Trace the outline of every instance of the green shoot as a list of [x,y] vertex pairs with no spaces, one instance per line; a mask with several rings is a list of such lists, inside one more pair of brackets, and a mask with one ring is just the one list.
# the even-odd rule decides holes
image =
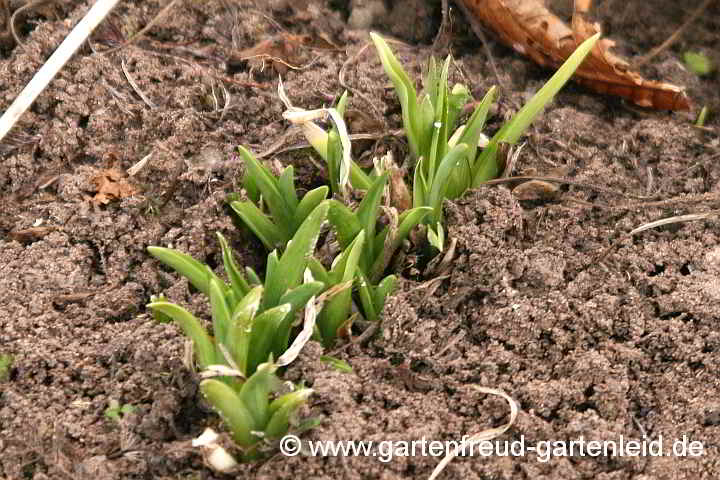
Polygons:
[[440,68],[432,58],[425,79],[425,91],[419,98],[411,80],[384,40],[378,34],[370,33],[384,69],[394,86],[401,106],[403,123],[412,154],[416,160],[413,185],[413,207],[428,206],[433,211],[424,221],[429,225],[428,234],[433,245],[441,247],[444,243],[443,235],[438,229],[442,221],[442,205],[445,199],[457,198],[467,190],[499,175],[500,171],[496,158],[498,143],[503,142],[515,144],[530,124],[566,82],[581,63],[599,38],[598,34],[585,41],[568,59],[545,85],[492,139],[484,150],[478,155],[478,145],[490,106],[495,98],[495,87],[489,90],[465,125],[458,126],[457,121],[464,106],[470,98],[469,90],[465,86],[457,84],[451,90],[448,85],[448,73],[451,57],[447,58]]
[[[330,287],[337,286],[348,283],[352,284],[357,275],[358,264],[365,245],[365,232],[361,231],[352,242],[333,262],[332,269],[328,272],[316,259],[311,259],[309,267],[314,276],[321,279]],[[326,347],[331,347],[336,339],[338,331],[348,320],[351,308],[352,298],[352,289],[345,288],[330,299],[323,307],[317,319],[317,325],[322,339]]]
[[[378,232],[376,228],[381,211],[381,199],[388,177],[387,172],[377,177],[354,212],[343,204],[335,200],[330,200],[328,218],[336,232],[337,240],[345,253],[352,248],[358,248],[355,242],[362,232],[362,246],[357,263],[358,293],[366,320],[377,320],[387,296],[391,292],[395,282],[395,277],[391,275],[383,279],[383,275],[394,254],[408,236],[411,230],[422,221],[432,210],[428,207],[419,207],[408,210],[397,216],[390,210],[391,219],[390,224]],[[322,279],[325,274],[318,262],[311,262],[310,267],[316,277]],[[326,332],[334,337],[331,331]],[[336,265],[344,265],[341,261]]]
[[9,354],[0,354],[0,382],[5,381],[10,377],[10,371],[12,367],[13,361],[13,356]]
[[429,242],[431,246],[435,247],[440,252],[444,251],[445,240],[445,236],[444,229],[441,223],[437,222],[435,226],[428,229],[427,236]]
[[700,127],[704,127],[707,117],[709,113],[709,109],[707,105],[704,105],[698,114],[695,122],[695,126]]
[[104,413],[105,417],[120,423],[121,418],[128,414],[133,412],[135,409],[134,405],[126,404],[120,405],[118,401],[114,399],[109,401],[109,404]]
[[327,355],[323,355],[319,358],[322,362],[327,364],[333,368],[343,373],[352,373],[353,370],[350,364],[344,360],[340,359]]
[[710,74],[714,71],[715,67],[710,59],[705,54],[697,52],[688,51],[683,54],[684,62],[688,69],[698,76],[706,76]]
[[544,108],[571,77],[592,49],[599,38],[599,32],[583,42],[563,64],[548,81],[531,99],[520,111],[493,136],[488,145],[479,156],[476,163],[478,167],[474,173],[472,187],[476,188],[486,181],[496,177],[500,173],[496,158],[497,149],[500,142],[515,144],[524,133],[535,118],[542,112]]
[[247,168],[244,181],[246,189],[253,200],[259,202],[262,197],[262,202],[267,208],[269,215],[251,201],[232,201],[230,205],[240,218],[254,233],[268,250],[272,250],[276,248],[284,249],[286,244],[295,234],[300,226],[310,213],[327,197],[328,187],[323,186],[306,193],[302,199],[298,199],[295,188],[294,179],[294,170],[292,166],[286,167],[279,178],[274,176],[271,172],[246,149],[241,146],[239,150]]
[[[152,310],[169,316],[179,324],[186,335],[192,339],[197,363],[202,371],[213,365],[221,365],[231,367],[238,372],[239,377],[246,378],[253,374],[258,366],[272,358],[278,358],[288,349],[293,321],[297,312],[303,308],[310,299],[324,289],[325,284],[315,281],[303,283],[302,275],[315,248],[320,229],[327,215],[329,205],[324,201],[312,211],[300,226],[285,252],[279,259],[276,250],[268,255],[265,283],[260,285],[256,274],[250,270],[253,278],[247,280],[238,267],[224,238],[218,235],[223,252],[223,261],[229,284],[222,280],[206,266],[186,255],[174,250],[157,247],[147,248],[151,254],[196,284],[202,286],[210,301],[212,318],[212,337],[196,317],[182,307],[163,300],[148,304]],[[199,279],[199,265],[204,269],[205,279]],[[230,385],[238,382],[235,378],[225,378]]]
[[[164,314],[159,311],[152,311],[153,319],[158,323],[168,323],[172,322],[172,318]],[[150,299],[150,303],[165,301],[168,299],[162,293],[158,295],[151,295]]]
[[280,438],[288,433],[293,415],[312,393],[311,389],[301,388],[273,399],[273,392],[278,391],[282,383],[276,374],[277,366],[271,363],[262,363],[253,375],[236,388],[214,378],[203,380],[200,385],[201,391],[229,428],[233,439],[242,451],[242,460],[254,460],[262,455],[261,447],[267,442]]

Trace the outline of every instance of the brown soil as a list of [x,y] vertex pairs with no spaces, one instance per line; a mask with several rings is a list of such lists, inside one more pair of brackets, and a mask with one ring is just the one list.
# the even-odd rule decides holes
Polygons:
[[[365,21],[357,9],[353,25],[369,25],[412,44],[394,47],[414,76],[420,73],[439,22],[439,5],[419,0],[384,2],[382,16],[364,2],[230,2],[186,0],[136,43],[109,54],[94,53],[86,45],[44,92],[0,151],[0,353],[15,357],[9,374],[0,384],[0,479],[83,479],[216,478],[188,442],[217,419],[198,398],[197,380],[183,365],[183,336],[173,324],[157,324],[144,309],[151,295],[161,293],[197,312],[208,312],[204,300],[145,254],[146,245],[171,245],[215,266],[219,261],[214,231],[225,233],[246,265],[262,267],[263,247],[245,231],[236,229],[224,203],[226,195],[239,190],[240,164],[231,152],[238,143],[262,153],[279,141],[287,129],[275,91],[277,68],[295,105],[306,107],[327,105],[342,89],[337,78],[343,64],[367,41],[366,31],[346,29],[353,8],[376,12]],[[717,116],[704,132],[691,126],[692,115],[640,111],[570,84],[532,127],[515,173],[562,174],[584,185],[564,185],[553,199],[520,201],[504,186],[482,188],[447,206],[448,233],[458,241],[457,256],[445,277],[428,282],[407,262],[400,288],[387,304],[380,335],[364,346],[353,346],[338,355],[353,366],[353,374],[337,372],[319,360],[320,346],[312,343],[284,376],[309,382],[315,390],[307,413],[324,417],[322,424],[302,437],[311,440],[452,440],[507,421],[506,402],[474,392],[472,385],[501,388],[522,407],[515,425],[501,438],[528,442],[664,437],[665,448],[684,435],[704,446],[702,457],[568,457],[540,463],[535,456],[456,459],[440,478],[535,479],[707,479],[720,477],[720,332],[720,233],[714,220],[668,225],[628,238],[623,235],[643,223],[670,216],[710,210],[719,190]],[[59,2],[16,19],[24,45],[0,44],[0,103],[4,110],[91,3]],[[392,459],[277,457],[245,468],[244,478],[427,478],[439,459],[419,456]],[[667,38],[701,1],[605,2],[597,4],[598,17],[626,56],[644,53]],[[373,50],[369,49],[346,67],[345,80],[352,90],[351,130],[356,133],[380,133],[400,127],[399,108]],[[684,50],[703,50],[718,63],[720,7],[716,4],[643,73],[685,86],[696,105],[720,109],[718,76],[698,80],[678,63]],[[492,132],[548,78],[548,73],[494,42],[490,46],[506,88],[487,129]],[[453,9],[449,48],[477,99],[496,81],[480,44],[457,9]],[[91,47],[103,51],[147,24],[167,2],[123,1],[95,36]],[[300,69],[235,61],[233,55],[283,32],[309,36],[321,50],[291,42],[282,50]],[[147,166],[127,181],[136,194],[104,204],[95,199],[97,175],[109,168],[127,169],[151,153]],[[324,179],[303,150],[274,153],[273,161],[295,164],[304,189],[318,185]],[[379,143],[357,142],[358,159],[392,147],[401,159],[407,150],[401,137],[383,137]],[[103,414],[111,400],[136,407],[118,423]],[[123,72],[122,63],[153,108],[133,90]]]

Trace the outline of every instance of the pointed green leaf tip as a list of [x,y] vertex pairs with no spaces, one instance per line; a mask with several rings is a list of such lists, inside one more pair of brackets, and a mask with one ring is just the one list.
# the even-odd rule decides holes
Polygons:
[[263,310],[277,305],[280,299],[288,290],[297,286],[301,283],[303,273],[307,265],[308,260],[315,248],[322,224],[326,220],[329,206],[328,201],[323,201],[313,210],[303,222],[286,248],[275,269],[267,273],[265,286],[266,290],[261,308]]

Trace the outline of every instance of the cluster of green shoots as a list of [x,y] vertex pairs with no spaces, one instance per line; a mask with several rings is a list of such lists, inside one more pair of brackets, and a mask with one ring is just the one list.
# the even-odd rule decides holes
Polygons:
[[[419,97],[411,80],[380,35],[371,34],[384,68],[393,83],[401,105],[403,123],[414,162],[412,208],[398,212],[387,200],[389,171],[380,163],[366,173],[351,159],[349,138],[343,120],[348,94],[343,94],[334,108],[308,111],[292,106],[280,83],[279,95],[288,108],[284,117],[301,125],[311,145],[326,162],[330,184],[297,196],[293,166],[286,167],[277,177],[245,148],[239,147],[246,170],[243,184],[249,200],[230,202],[232,210],[268,250],[264,278],[250,268],[240,269],[226,240],[218,233],[226,281],[204,264],[177,250],[149,246],[149,253],[179,273],[210,300],[212,333],[189,311],[160,297],[148,305],[155,313],[175,320],[193,343],[194,359],[204,378],[199,388],[227,424],[245,459],[258,458],[266,444],[290,431],[293,415],[312,392],[300,386],[280,396],[278,370],[293,360],[306,341],[312,337],[330,349],[358,316],[378,322],[386,299],[396,285],[396,276],[386,273],[394,255],[418,225],[426,225],[428,242],[442,252],[445,237],[442,212],[444,199],[452,199],[500,174],[496,156],[500,142],[514,143],[573,73],[597,40],[596,36],[583,43],[542,89],[480,149],[479,141],[497,90],[491,88],[464,124],[457,125],[471,96],[465,85],[448,86],[450,56],[441,66],[432,60],[424,80],[425,91]],[[340,248],[333,261],[318,259],[314,250],[327,222]],[[347,202],[348,187],[364,192],[362,200],[354,206]],[[327,133],[312,121],[329,114],[334,124]],[[304,310],[304,322],[296,324]]]
[[419,98],[413,83],[386,43],[379,35],[370,33],[381,60],[383,67],[393,84],[401,105],[403,124],[415,164],[412,188],[413,207],[428,206],[433,210],[426,220],[428,227],[428,240],[442,252],[444,233],[442,223],[442,207],[444,200],[457,198],[470,188],[477,188],[484,182],[495,178],[500,174],[497,155],[500,143],[515,144],[533,121],[578,68],[599,37],[596,35],[581,44],[553,76],[511,120],[504,124],[480,152],[478,142],[496,91],[494,87],[489,90],[464,125],[456,126],[464,107],[471,98],[468,88],[458,83],[450,90],[448,83],[448,73],[451,60],[449,55],[441,68],[432,59],[425,79],[425,92]]
[[310,396],[311,390],[300,388],[271,400],[271,396],[281,384],[276,374],[277,368],[293,360],[282,357],[289,352],[291,356],[296,349],[288,349],[296,315],[324,288],[324,284],[304,276],[310,255],[314,250],[322,225],[327,217],[328,205],[325,201],[315,207],[300,224],[281,256],[276,249],[268,255],[264,281],[248,266],[243,271],[239,268],[225,239],[218,233],[227,281],[220,278],[206,265],[179,251],[158,247],[149,247],[149,253],[188,279],[193,286],[209,298],[212,321],[212,336],[203,326],[199,319],[182,307],[162,299],[149,303],[150,308],[175,320],[192,341],[195,361],[201,371],[211,373],[213,377],[201,381],[200,388],[204,395],[227,423],[236,442],[244,451],[243,458],[250,459],[258,456],[263,444],[283,436],[288,431],[292,414]]

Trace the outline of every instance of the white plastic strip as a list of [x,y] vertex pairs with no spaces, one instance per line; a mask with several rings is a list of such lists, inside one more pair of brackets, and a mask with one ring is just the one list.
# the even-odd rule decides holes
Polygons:
[[117,4],[119,0],[97,0],[85,16],[75,27],[35,75],[5,112],[0,119],[0,142],[12,128],[22,115],[32,104],[35,100],[97,26]]

